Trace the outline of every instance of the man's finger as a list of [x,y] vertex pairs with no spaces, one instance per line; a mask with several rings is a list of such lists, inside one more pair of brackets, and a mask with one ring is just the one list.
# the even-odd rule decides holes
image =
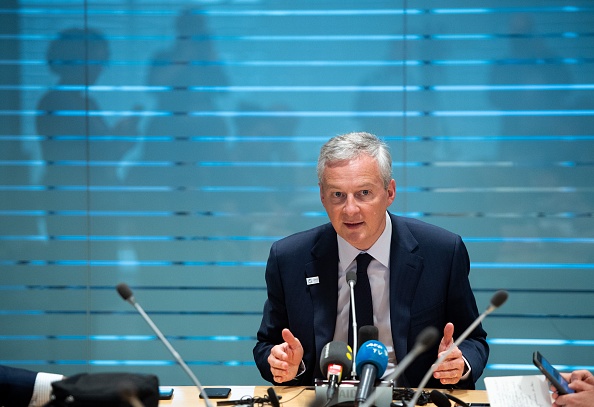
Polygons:
[[444,328],[444,333],[443,340],[448,344],[453,342],[454,326],[452,323],[447,323],[445,327]]
[[282,332],[282,336],[285,342],[288,344],[289,348],[294,349],[301,347],[300,341],[293,335],[289,329],[285,328]]

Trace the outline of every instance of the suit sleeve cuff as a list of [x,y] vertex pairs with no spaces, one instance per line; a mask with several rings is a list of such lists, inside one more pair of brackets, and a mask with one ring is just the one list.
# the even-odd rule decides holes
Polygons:
[[31,399],[28,407],[39,407],[44,405],[49,402],[52,391],[51,383],[61,380],[65,377],[58,374],[53,374],[41,372],[37,374]]

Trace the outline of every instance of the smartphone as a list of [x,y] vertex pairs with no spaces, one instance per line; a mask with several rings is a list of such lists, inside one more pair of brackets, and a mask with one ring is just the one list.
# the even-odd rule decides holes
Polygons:
[[533,354],[533,362],[536,367],[543,373],[548,380],[555,388],[559,394],[563,394],[574,393],[573,389],[569,388],[568,383],[552,365],[536,350]]
[[171,387],[169,387],[159,386],[159,399],[162,400],[169,400],[173,397],[173,393],[174,389]]
[[[206,387],[205,386],[204,391],[209,399],[211,398],[214,399],[221,399],[228,398],[231,392],[231,388],[223,387]],[[200,394],[200,398],[203,398],[202,394]]]

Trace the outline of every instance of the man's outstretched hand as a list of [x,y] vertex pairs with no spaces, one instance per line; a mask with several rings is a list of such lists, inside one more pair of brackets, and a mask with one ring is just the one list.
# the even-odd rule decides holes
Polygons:
[[274,381],[277,383],[281,383],[289,381],[295,378],[298,372],[299,367],[303,358],[304,351],[300,341],[293,335],[289,329],[285,328],[282,332],[282,336],[285,342],[273,347],[268,358],[268,362],[270,366]]
[[[463,375],[465,366],[465,362],[462,356],[462,352],[456,346],[443,362],[435,370],[433,374],[434,378],[439,379],[442,384],[454,384],[458,383]],[[454,345],[454,341],[453,337],[454,331],[454,325],[448,322],[444,328],[444,335],[440,343],[438,353],[438,359],[450,347]]]

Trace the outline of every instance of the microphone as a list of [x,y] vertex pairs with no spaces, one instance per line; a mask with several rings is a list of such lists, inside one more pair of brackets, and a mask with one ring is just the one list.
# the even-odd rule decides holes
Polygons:
[[[397,378],[403,373],[417,356],[424,352],[436,342],[439,336],[439,332],[436,327],[429,326],[422,330],[417,337],[412,350],[398,363],[393,372],[388,375],[379,386],[382,386],[384,382],[390,383],[391,382],[396,383]],[[372,405],[376,398],[376,390],[367,399],[363,406],[368,407]]]
[[267,390],[268,397],[269,401],[272,406],[273,407],[280,407],[280,403],[279,398],[276,393],[273,387],[269,387]]
[[[366,342],[372,340],[376,340],[376,342],[379,338],[379,332],[377,327],[372,325],[366,325],[359,328],[358,338],[360,343],[362,344]],[[358,349],[359,351],[360,347],[360,345]]]
[[190,378],[197,387],[207,406],[208,407],[213,407],[211,402],[199,381],[169,342],[141,307],[135,300],[132,292],[129,286],[124,283],[117,284],[117,291],[123,299],[133,305],[143,318],[157,335]]
[[499,307],[508,299],[508,293],[504,290],[499,290],[492,296],[490,304],[484,312],[478,316],[475,320],[442,355],[436,361],[430,368],[425,375],[422,380],[412,398],[407,405],[409,407],[414,407],[420,395],[434,371],[460,343],[464,341],[486,316]]
[[[348,284],[350,288],[350,298],[352,327],[353,341],[353,360],[356,360],[356,356],[358,349],[357,324],[356,320],[355,299],[354,288],[356,284],[357,280],[357,275],[355,271],[352,270],[346,273],[347,284]],[[354,378],[356,377],[356,363],[353,363],[351,376]]]
[[437,390],[433,390],[430,394],[430,401],[438,407],[451,407],[451,404],[446,394],[443,393]]
[[[437,390],[433,390],[430,394],[431,401],[439,407],[443,406],[451,407],[450,399],[455,402],[456,406],[465,407],[469,407],[469,405],[465,402],[459,398],[453,395],[446,393],[441,392]],[[446,399],[447,405],[442,400]],[[439,400],[440,405],[439,403],[435,400]]]
[[346,343],[339,341],[333,341],[326,344],[322,350],[320,361],[320,366],[322,373],[328,378],[327,401],[332,400],[341,381],[343,372],[351,370],[352,362],[352,350]]
[[364,343],[361,347],[356,359],[356,371],[360,378],[360,381],[356,391],[354,402],[355,406],[358,406],[366,401],[374,386],[376,378],[382,376],[387,368],[388,360],[388,352],[386,347],[380,341],[372,340]]

